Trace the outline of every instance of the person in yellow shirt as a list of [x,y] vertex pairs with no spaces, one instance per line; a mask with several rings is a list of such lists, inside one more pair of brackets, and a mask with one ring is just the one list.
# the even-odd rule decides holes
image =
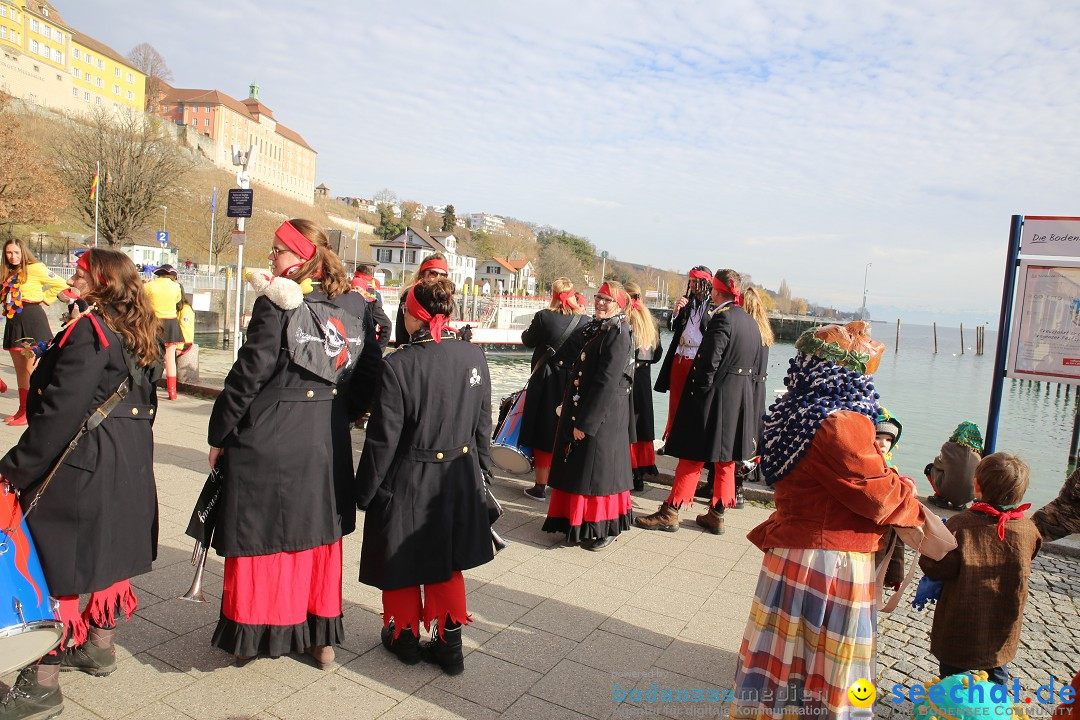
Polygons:
[[[2,345],[11,355],[16,374],[20,403],[16,413],[4,420],[11,426],[26,425],[26,401],[29,390],[29,379],[37,363],[36,357],[26,352],[24,343],[35,344],[52,340],[53,334],[42,305],[50,305],[62,291],[68,290],[66,281],[48,270],[44,263],[38,262],[20,238],[11,238],[5,244],[0,270],[4,279],[0,294],[0,301],[7,319]],[[0,380],[0,392],[6,392],[7,386]]]
[[181,286],[181,299],[177,306],[177,316],[183,338],[183,344],[178,347],[177,357],[181,356],[190,350],[194,342],[194,331],[195,313],[191,305],[188,301],[182,283]]
[[149,299],[155,313],[161,324],[165,346],[165,369],[169,400],[175,400],[177,396],[177,371],[176,358],[178,346],[185,342],[177,314],[177,307],[183,298],[181,287],[177,280],[176,270],[170,265],[163,265],[154,271],[155,278],[144,285],[144,291]]

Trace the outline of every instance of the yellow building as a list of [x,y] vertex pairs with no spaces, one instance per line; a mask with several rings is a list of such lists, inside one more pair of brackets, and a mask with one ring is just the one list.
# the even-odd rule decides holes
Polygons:
[[0,90],[20,99],[55,110],[82,111],[96,107],[129,108],[142,112],[145,107],[145,76],[113,49],[82,33],[67,26],[54,5],[40,0],[0,0]]
[[145,109],[146,76],[121,55],[106,45],[75,29],[72,34],[70,71],[73,85],[73,97],[87,105],[127,108],[141,112]]

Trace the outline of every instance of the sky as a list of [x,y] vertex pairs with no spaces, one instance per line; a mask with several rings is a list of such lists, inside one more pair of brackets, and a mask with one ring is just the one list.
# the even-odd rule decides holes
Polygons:
[[148,41],[166,58],[177,87],[218,89],[243,99],[252,80],[259,82],[263,104],[318,151],[318,178],[336,195],[370,197],[386,187],[405,200],[502,215],[583,235],[618,259],[682,271],[696,264],[735,268],[774,291],[785,278],[795,295],[850,310],[861,306],[865,279],[872,318],[965,325],[997,324],[1011,215],[1080,215],[1080,82],[1080,45],[1070,32],[1080,26],[1080,3],[1001,0],[817,2],[518,0],[513,2],[412,0],[304,3],[281,0],[167,3],[142,0],[55,0],[66,23],[123,52]]

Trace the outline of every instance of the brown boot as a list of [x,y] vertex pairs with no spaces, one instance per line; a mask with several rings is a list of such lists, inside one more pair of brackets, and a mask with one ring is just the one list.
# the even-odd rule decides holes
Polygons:
[[724,533],[724,511],[722,507],[718,510],[712,506],[706,513],[697,516],[695,520],[696,524],[715,535],[719,535]]
[[58,681],[60,669],[58,665],[37,664],[23,669],[17,679],[0,700],[0,717],[4,720],[46,720],[60,715],[63,711],[63,698]]
[[65,671],[80,671],[98,677],[107,676],[116,670],[115,648],[114,644],[115,628],[101,628],[90,625],[88,640],[81,645],[66,648],[61,655],[60,670]]
[[335,652],[333,647],[329,645],[314,645],[306,648],[305,652],[320,668],[324,670],[329,668],[333,663],[335,659]]
[[635,518],[635,523],[638,527],[649,530],[656,530],[668,532],[674,532],[678,530],[679,520],[679,514],[677,509],[666,502],[663,502],[657,512],[647,516]]

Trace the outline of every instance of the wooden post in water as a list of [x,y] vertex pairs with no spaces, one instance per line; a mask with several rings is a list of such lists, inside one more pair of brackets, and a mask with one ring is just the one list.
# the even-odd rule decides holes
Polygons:
[[934,353],[937,354],[938,350],[938,344],[937,333],[936,320],[933,324],[934,349]]
[[964,338],[963,325],[961,321],[960,326],[960,337],[961,351],[961,355],[965,354],[964,353]]
[[900,318],[897,318],[896,340],[894,348],[894,352],[897,352],[899,347],[900,331]]

